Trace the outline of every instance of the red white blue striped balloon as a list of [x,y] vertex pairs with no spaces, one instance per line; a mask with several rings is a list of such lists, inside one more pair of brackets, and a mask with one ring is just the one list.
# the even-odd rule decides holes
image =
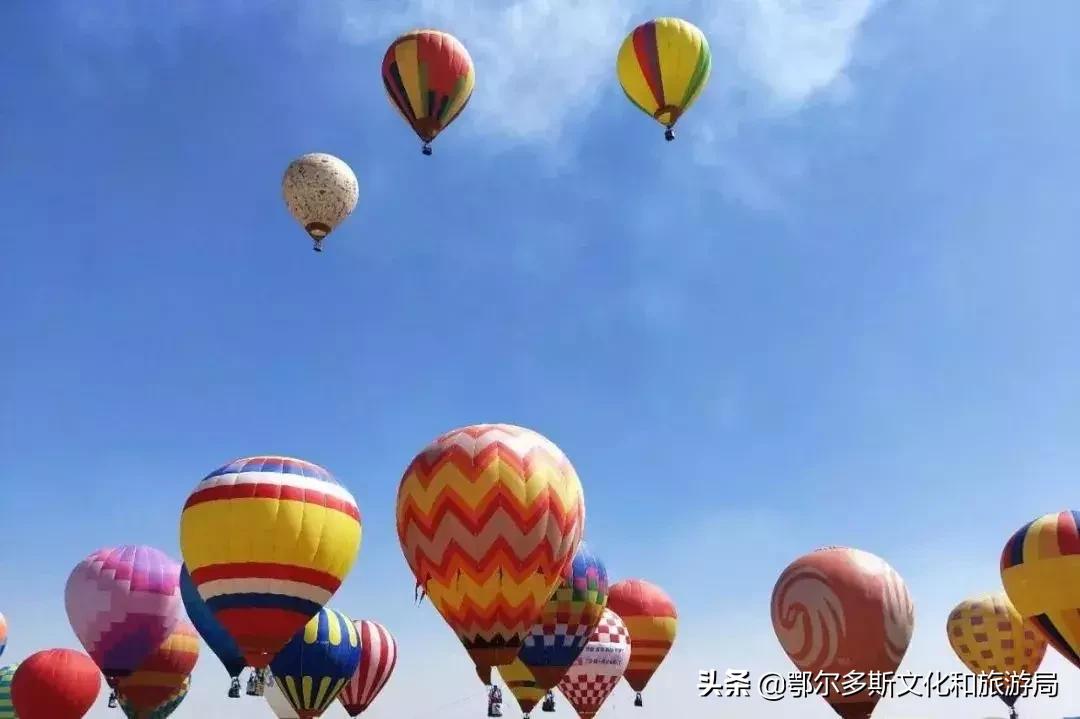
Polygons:
[[356,717],[368,708],[386,684],[396,665],[397,655],[396,641],[385,627],[373,621],[361,620],[354,622],[360,637],[361,659],[356,671],[350,681],[339,695],[339,699],[351,717]]

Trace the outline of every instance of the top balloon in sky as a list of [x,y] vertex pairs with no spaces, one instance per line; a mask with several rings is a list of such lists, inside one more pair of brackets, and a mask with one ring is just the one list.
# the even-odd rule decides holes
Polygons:
[[[810,553],[796,560],[783,571],[774,588],[771,604],[771,616],[775,632],[784,650],[801,672],[837,674],[881,672],[887,674],[895,672],[908,648],[914,627],[914,609],[904,581],[892,567],[875,555],[852,548],[828,547]],[[833,687],[823,697],[842,719],[865,719],[870,716],[881,695],[868,689],[856,692]]]
[[711,54],[707,40],[701,30],[683,19],[665,17],[646,22],[633,30],[625,39],[618,53],[616,72],[627,99],[666,128],[665,136],[669,141],[674,139],[674,126],[701,94],[709,78],[711,70]]
[[581,484],[569,460],[554,443],[532,430],[506,424],[474,425],[449,432],[434,440],[413,459],[402,477],[397,500],[397,529],[402,551],[418,583],[450,627],[455,631],[472,658],[482,681],[490,683],[490,667],[511,663],[572,559],[583,534],[585,509]]
[[359,200],[358,181],[351,168],[341,159],[325,153],[310,153],[297,158],[286,169],[282,182],[282,193],[289,212],[314,241],[314,249],[321,252],[323,240],[353,212]]
[[189,496],[181,516],[180,539],[182,554],[193,584],[221,626],[230,634],[250,666],[262,669],[307,624],[338,589],[356,559],[361,540],[360,512],[351,494],[324,468],[303,460],[277,456],[259,456],[236,460],[207,475]]
[[471,57],[460,41],[450,34],[436,30],[422,29],[406,33],[395,40],[387,50],[382,65],[382,80],[390,102],[423,142],[423,154],[431,155],[430,143],[463,111],[471,96],[475,83],[475,73]]

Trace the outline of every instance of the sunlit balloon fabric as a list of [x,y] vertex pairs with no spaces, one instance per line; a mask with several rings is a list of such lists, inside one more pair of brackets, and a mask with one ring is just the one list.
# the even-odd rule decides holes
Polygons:
[[129,719],[165,719],[173,714],[186,697],[190,688],[190,677],[186,677],[179,688],[175,689],[172,694],[159,705],[148,711],[135,708],[121,695],[117,697],[120,708]]
[[250,667],[261,668],[318,612],[339,587],[355,561],[361,541],[361,518],[353,496],[322,467],[303,460],[276,456],[260,456],[236,460],[211,473],[199,483],[186,502],[181,519],[180,539],[183,556],[193,583],[221,626],[231,635]]
[[6,619],[3,614],[0,614],[0,656],[2,656],[6,647],[8,632]]
[[180,584],[181,596],[189,619],[198,633],[221,662],[230,677],[237,678],[246,666],[246,662],[234,640],[215,617],[193,583],[185,565],[181,569]]
[[80,719],[88,713],[100,693],[102,682],[99,670],[92,659],[81,652],[68,649],[50,649],[37,652],[19,664],[12,681],[12,702],[18,719]]
[[514,660],[511,664],[499,666],[496,669],[518,704],[523,714],[527,716],[532,710],[546,695],[547,689],[538,684],[534,675],[519,658]]
[[645,23],[634,29],[623,42],[617,58],[617,74],[625,94],[633,104],[667,128],[666,139],[673,139],[674,135],[671,129],[700,95],[709,78],[711,70],[711,54],[707,40],[701,30],[687,21],[675,18],[660,18]]
[[525,638],[518,656],[541,687],[547,690],[555,687],[586,645],[607,604],[609,587],[606,568],[602,561],[590,552],[586,544],[582,541],[557,588],[543,607],[540,619]]
[[117,681],[116,686],[117,696],[125,699],[127,704],[138,711],[151,711],[162,705],[182,686],[192,672],[198,659],[200,648],[199,639],[194,627],[187,621],[180,621],[169,637],[141,664],[136,672]]
[[0,667],[0,719],[17,719],[11,697],[11,683],[18,665],[17,663],[9,666]]
[[470,99],[475,83],[475,73],[472,61],[466,48],[452,35],[437,30],[423,29],[409,32],[396,39],[387,50],[382,65],[382,77],[385,89],[392,104],[424,143],[425,154],[430,154],[429,143],[461,113]]
[[1021,528],[1007,542],[1001,555],[1001,575],[1006,593],[1020,615],[1029,620],[1059,652],[1076,666],[1080,667],[1080,559],[1080,512],[1064,511],[1042,516]]
[[588,719],[595,716],[623,676],[629,664],[633,640],[630,632],[620,617],[609,609],[605,609],[602,617],[585,648],[557,686],[581,719]]
[[626,682],[639,694],[644,691],[651,678],[666,657],[674,643],[677,631],[678,614],[673,601],[660,587],[640,579],[631,579],[614,583],[609,590],[608,607],[620,617],[629,629],[633,640],[630,662],[625,674]]
[[[1032,625],[1021,617],[1003,592],[998,592],[963,601],[950,613],[946,627],[950,645],[967,668],[974,673],[998,673],[1005,676],[1007,682],[1010,675],[1037,673],[1045,655],[1047,643]],[[1019,693],[1006,690],[1000,696],[1010,708],[1017,700]]]
[[569,460],[557,446],[536,432],[512,425],[494,424],[465,427],[440,436],[413,459],[400,484],[397,502],[397,530],[403,553],[419,584],[469,652],[482,679],[490,681],[490,667],[512,662],[575,552],[583,532],[585,510],[581,484]]
[[131,674],[172,632],[183,614],[179,589],[179,563],[155,548],[144,546],[122,546],[98,550],[77,565],[69,577],[65,590],[65,605],[72,629],[88,653],[109,681]]
[[[842,676],[848,673],[895,672],[908,648],[914,627],[914,608],[904,581],[896,571],[880,557],[861,550],[841,547],[826,547],[800,557],[784,570],[774,588],[771,601],[771,614],[774,630],[783,649],[801,672],[836,674]],[[873,711],[881,695],[867,690],[855,692],[832,688],[822,697],[842,719],[866,719]]]
[[371,705],[388,681],[396,666],[397,660],[397,644],[390,632],[383,625],[367,620],[354,621],[359,638],[361,650],[360,661],[353,675],[340,694],[339,699],[349,715],[355,717],[363,712]]
[[339,612],[324,608],[288,643],[274,659],[271,665],[276,682],[301,719],[309,719],[320,716],[335,699],[354,673],[360,660],[361,648],[358,633],[352,620]]

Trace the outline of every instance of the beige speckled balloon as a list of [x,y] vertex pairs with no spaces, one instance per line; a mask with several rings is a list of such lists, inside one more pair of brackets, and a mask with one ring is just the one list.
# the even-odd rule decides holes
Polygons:
[[359,195],[357,178],[347,164],[337,157],[323,153],[310,153],[297,158],[286,169],[282,183],[283,196],[289,211],[315,242],[315,251],[321,251],[321,241],[353,212],[357,204]]

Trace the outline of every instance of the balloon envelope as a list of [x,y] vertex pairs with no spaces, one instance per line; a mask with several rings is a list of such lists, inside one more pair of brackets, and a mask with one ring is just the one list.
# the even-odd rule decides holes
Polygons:
[[182,615],[179,587],[179,564],[158,549],[145,546],[123,546],[97,550],[77,565],[69,577],[65,591],[65,605],[71,626],[84,648],[109,681],[131,674],[171,634]]
[[1080,667],[1080,542],[1080,512],[1064,511],[1042,516],[1019,529],[1005,545],[1001,558],[1001,575],[1006,593],[1020,615],[1031,622],[1055,649],[1076,666]]
[[308,153],[294,160],[286,169],[282,182],[283,198],[290,213],[316,243],[316,247],[354,211],[359,199],[358,181],[352,169],[341,159],[325,153]]
[[629,664],[632,647],[632,636],[621,618],[609,609],[605,609],[602,617],[585,648],[557,686],[582,719],[590,719],[598,712],[624,674]]
[[6,619],[2,613],[0,613],[0,655],[2,655],[6,647],[8,632]]
[[138,711],[149,712],[161,706],[183,686],[195,667],[199,654],[199,639],[194,627],[187,621],[182,620],[167,639],[142,663],[137,671],[116,681],[117,698],[123,698],[128,706]]
[[[810,553],[796,560],[784,570],[774,587],[771,604],[771,613],[774,630],[784,650],[801,672],[845,675],[850,672],[895,672],[908,648],[914,625],[914,611],[910,596],[903,580],[890,565],[875,555],[852,548],[828,547]],[[829,687],[824,697],[838,715],[846,719],[864,719],[871,714],[881,695],[869,691],[849,692],[843,687]]]
[[298,713],[292,706],[282,691],[279,683],[275,677],[273,682],[267,684],[265,691],[265,697],[275,715],[279,719],[299,719]]
[[482,681],[490,682],[490,667],[512,662],[573,557],[583,532],[585,510],[581,484],[569,460],[554,443],[533,431],[509,424],[474,425],[449,432],[434,440],[412,460],[400,484],[397,501],[397,529],[403,553],[418,583],[471,655]]
[[630,662],[624,676],[630,686],[639,694],[644,691],[648,683],[669,652],[676,637],[678,616],[673,600],[659,587],[641,579],[632,579],[618,582],[611,586],[608,599],[608,607],[622,618],[629,630],[633,641]]
[[80,719],[88,713],[101,690],[101,677],[97,666],[86,654],[68,649],[51,649],[34,653],[17,667],[12,683],[12,697],[16,715],[21,719]]
[[360,513],[352,496],[326,469],[302,460],[283,457],[263,456],[239,459],[212,472],[200,482],[187,500],[181,519],[181,549],[193,583],[219,623],[235,641],[250,666],[263,669],[282,648],[315,615],[339,587],[355,561],[361,541]]
[[462,112],[470,99],[475,83],[475,72],[471,58],[463,45],[452,35],[437,30],[423,29],[406,33],[395,40],[387,50],[382,65],[382,79],[389,101],[425,144],[430,142]]
[[601,617],[608,600],[608,580],[606,568],[602,561],[590,552],[585,543],[581,541],[572,561],[567,567],[557,588],[542,608],[540,621],[534,625],[526,637],[518,656],[534,680],[545,690],[554,688],[584,648]]
[[697,99],[708,81],[711,70],[711,54],[708,42],[701,30],[683,19],[665,17],[646,22],[633,30],[624,40],[617,57],[617,74],[625,95],[639,109],[670,129]]
[[323,608],[282,650],[273,660],[271,665],[275,679],[282,692],[302,719],[309,719],[320,716],[337,697],[345,685],[355,672],[361,656],[359,637],[354,624],[348,617],[332,609]]
[[9,666],[0,667],[0,719],[17,719],[11,697],[11,683],[18,665],[17,663]]
[[237,678],[247,664],[236,643],[229,634],[214,617],[213,613],[199,594],[190,577],[186,565],[181,567],[180,585],[181,595],[188,617],[198,633],[221,662],[230,677]]
[[498,666],[496,669],[510,692],[515,698],[523,714],[528,715],[532,710],[546,695],[547,689],[539,685],[531,671],[522,662],[518,657],[512,664]]
[[397,658],[397,644],[390,632],[383,626],[373,621],[359,620],[354,623],[359,637],[361,656],[355,672],[340,694],[339,699],[349,715],[353,717],[357,716],[368,708],[386,684],[396,666]]
[[1032,625],[1021,617],[1003,591],[966,600],[957,605],[949,615],[946,627],[949,643],[960,660],[973,673],[997,673],[1003,677],[1005,685],[999,696],[1011,708],[1021,694],[1022,687],[1015,687],[1010,692],[1007,684],[1011,678],[1024,673],[1031,675],[1037,672],[1045,655],[1047,643]]
[[179,688],[178,688],[158,706],[149,711],[135,709],[121,694],[117,697],[119,705],[122,710],[129,719],[167,719],[179,706],[187,696],[190,686],[190,677],[186,677]]

